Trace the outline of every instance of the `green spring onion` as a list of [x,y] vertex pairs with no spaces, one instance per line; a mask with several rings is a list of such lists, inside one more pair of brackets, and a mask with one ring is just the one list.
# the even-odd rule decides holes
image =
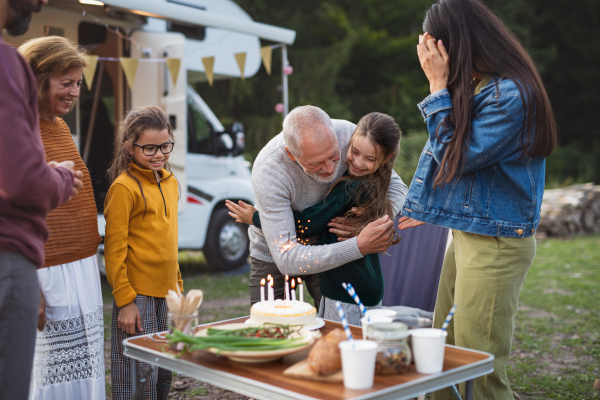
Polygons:
[[[205,350],[213,347],[219,351],[256,351],[279,350],[299,347],[307,343],[305,338],[288,338],[287,336],[297,332],[298,329],[285,326],[279,326],[277,327],[256,327],[233,330],[225,330],[209,328],[207,332],[207,336],[200,337],[196,337],[185,334],[180,331],[175,329],[172,335],[167,336],[171,344],[178,343],[185,343],[184,351]],[[284,338],[277,338],[258,336],[273,329],[278,329],[278,331],[272,331],[269,333],[284,334]]]

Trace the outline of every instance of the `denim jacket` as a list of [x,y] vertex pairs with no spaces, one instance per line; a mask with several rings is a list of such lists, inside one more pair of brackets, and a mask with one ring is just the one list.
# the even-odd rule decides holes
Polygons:
[[[409,189],[403,208],[402,214],[417,220],[454,229],[483,235],[506,237],[527,237],[533,235],[539,223],[545,176],[545,158],[530,158],[522,154],[524,110],[524,102],[515,83],[509,79],[488,78],[481,81],[474,95],[474,117],[472,121],[468,152],[462,173],[456,175],[452,181],[443,186],[432,187],[447,146],[436,139],[436,128],[451,111],[452,101],[447,88],[426,97],[418,106],[427,124],[429,139],[422,152],[417,169]],[[442,142],[447,142],[453,133],[453,129],[440,127],[438,134]]]

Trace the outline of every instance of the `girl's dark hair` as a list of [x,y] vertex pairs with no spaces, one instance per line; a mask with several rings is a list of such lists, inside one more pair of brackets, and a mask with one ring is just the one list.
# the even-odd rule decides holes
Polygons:
[[[119,125],[114,143],[114,150],[113,159],[107,173],[109,186],[111,185],[118,176],[125,172],[137,182],[145,202],[145,208],[144,217],[146,210],[146,199],[140,182],[130,171],[129,163],[133,161],[132,153],[135,145],[142,133],[148,130],[155,130],[160,131],[167,129],[170,140],[174,141],[173,129],[166,114],[159,108],[152,106],[146,107],[139,107],[130,111]],[[170,171],[170,166],[167,161],[165,168]]]
[[[372,175],[359,178],[346,175],[339,179],[332,188],[344,180],[353,179],[359,179],[359,184],[351,194],[356,199],[360,199],[355,205],[356,211],[348,211],[344,214],[344,218],[351,218],[357,227],[354,233],[358,235],[367,224],[387,214],[391,220],[394,216],[393,206],[388,197],[388,191],[391,179],[394,162],[399,150],[399,144],[401,133],[399,126],[390,115],[374,112],[364,116],[359,122],[351,138],[349,147],[351,152],[355,138],[359,136],[366,137],[374,146],[377,153],[377,162],[381,164]],[[401,240],[395,235],[393,245]]]
[[449,55],[449,72],[448,89],[452,99],[452,111],[437,128],[454,128],[454,133],[448,142],[448,147],[441,163],[442,167],[434,182],[434,186],[450,183],[454,176],[461,173],[469,143],[472,119],[474,115],[473,94],[476,84],[473,79],[473,71],[480,75],[510,79],[515,82],[525,105],[524,112],[522,147],[523,155],[532,158],[549,156],[555,148],[557,139],[557,130],[551,105],[539,73],[534,62],[519,41],[493,12],[478,0],[439,0],[427,10],[422,29],[437,40],[441,40]]

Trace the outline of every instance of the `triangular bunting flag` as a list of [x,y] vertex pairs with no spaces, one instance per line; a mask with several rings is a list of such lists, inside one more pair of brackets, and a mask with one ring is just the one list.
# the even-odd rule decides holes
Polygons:
[[132,89],[132,88],[137,70],[138,64],[138,59],[134,58],[124,57],[120,57],[120,63],[124,71],[129,88]]
[[91,92],[92,83],[93,83],[94,76],[98,61],[98,56],[93,55],[89,55],[87,56],[88,66],[84,68],[83,72],[83,76],[87,87]]
[[260,49],[260,52],[262,57],[262,61],[268,75],[271,75],[272,52],[272,50],[271,46],[265,46]]
[[245,67],[246,53],[244,52],[240,53],[236,53],[235,56],[237,62],[240,70],[241,78],[242,82],[244,79],[244,71]]
[[201,59],[205,69],[205,73],[210,86],[212,87],[213,85],[213,71],[215,58],[214,56],[212,57],[206,57]]
[[181,59],[179,58],[167,58],[166,63],[173,81],[174,86],[176,86],[180,68],[181,64]]

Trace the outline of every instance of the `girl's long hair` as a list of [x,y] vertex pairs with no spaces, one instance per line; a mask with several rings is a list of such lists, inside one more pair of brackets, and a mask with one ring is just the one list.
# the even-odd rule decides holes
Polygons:
[[422,29],[437,40],[441,40],[449,55],[449,72],[448,89],[452,99],[452,111],[437,128],[436,134],[441,128],[454,128],[454,133],[447,143],[447,149],[442,161],[440,172],[434,182],[434,186],[450,183],[455,176],[461,174],[468,149],[471,130],[471,122],[474,116],[473,95],[476,84],[473,79],[473,71],[480,75],[511,79],[517,86],[525,106],[524,111],[522,155],[532,158],[549,156],[555,148],[557,139],[557,130],[550,102],[535,63],[516,37],[506,27],[494,13],[478,0],[439,0],[427,10]]
[[[145,203],[145,209],[144,216],[146,211],[146,199],[140,182],[130,171],[129,163],[133,162],[133,157],[130,151],[133,151],[133,147],[143,132],[149,130],[155,130],[160,131],[167,129],[170,139],[174,141],[173,129],[166,114],[161,109],[151,106],[139,107],[131,110],[120,124],[118,128],[114,143],[113,159],[107,173],[109,186],[111,185],[118,176],[125,172],[136,181],[139,187]],[[165,168],[170,172],[170,166],[167,161]]]
[[[359,121],[350,141],[350,151],[352,151],[352,144],[356,137],[364,136],[373,144],[377,152],[377,160],[380,164],[376,171],[371,175],[357,178],[347,175],[339,179],[331,188],[346,180],[357,179],[359,183],[350,195],[358,201],[355,205],[356,211],[347,211],[343,217],[358,225],[354,233],[357,236],[367,224],[387,214],[391,220],[394,216],[393,205],[387,196],[392,174],[394,162],[399,150],[399,144],[401,133],[399,126],[390,115],[374,112],[365,116]],[[395,234],[393,244],[397,244],[400,240]]]

